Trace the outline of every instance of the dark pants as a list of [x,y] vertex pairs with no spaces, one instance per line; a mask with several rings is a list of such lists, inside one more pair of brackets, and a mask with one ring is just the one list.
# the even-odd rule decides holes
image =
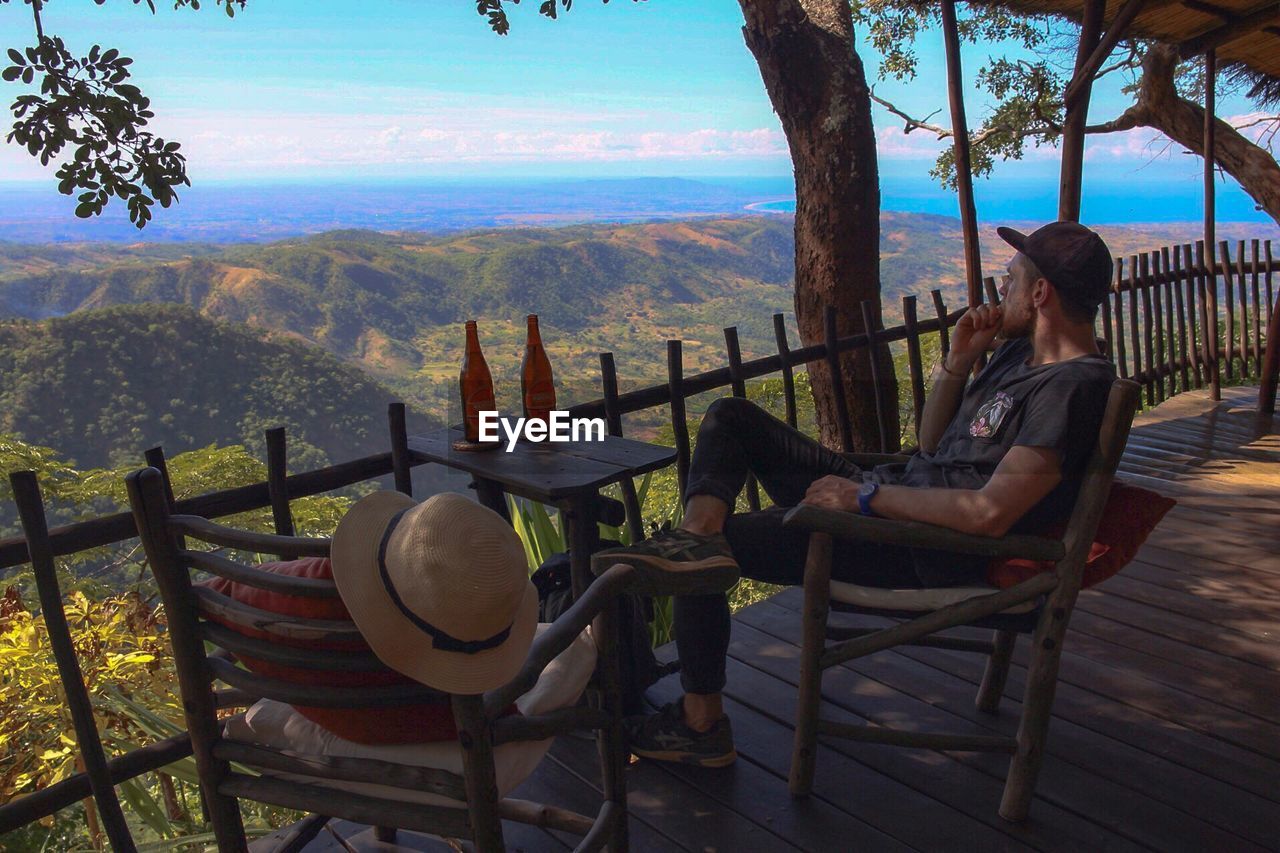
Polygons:
[[[830,474],[861,480],[863,472],[858,466],[765,412],[755,404],[737,397],[714,401],[702,421],[690,467],[686,496],[711,495],[733,506],[750,470],[776,508],[728,517],[724,532],[745,577],[777,584],[801,584],[809,537],[806,532],[782,528],[786,509],[799,503],[812,482]],[[725,662],[730,634],[730,614],[726,594],[679,596],[674,603],[674,627],[681,666],[681,682],[686,693],[718,693],[725,685]],[[873,586],[920,587],[916,565],[911,549],[850,540],[836,540],[833,547],[832,575],[835,579]]]

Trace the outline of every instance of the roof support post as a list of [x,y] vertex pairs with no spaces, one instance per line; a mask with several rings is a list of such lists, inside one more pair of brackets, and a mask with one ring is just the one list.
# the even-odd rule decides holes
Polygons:
[[1074,81],[1080,84],[1073,101],[1067,102],[1062,137],[1062,153],[1058,218],[1062,220],[1079,221],[1080,215],[1085,127],[1092,85],[1092,75],[1081,76],[1100,40],[1106,0],[1086,0],[1075,65]]
[[952,126],[955,171],[963,237],[968,304],[971,308],[982,302],[982,278],[980,249],[977,229],[969,138],[963,93],[963,83],[956,12],[956,0],[942,0],[941,11],[945,47],[948,89]]
[[1216,102],[1216,79],[1217,67],[1215,50],[1211,48],[1204,53],[1204,106],[1203,153],[1204,229],[1206,276],[1205,281],[1208,292],[1209,315],[1203,319],[1206,327],[1203,331],[1209,342],[1211,391],[1213,400],[1221,400],[1218,329],[1216,242],[1215,136]]
[[1067,87],[1064,99],[1065,104],[1069,107],[1078,97],[1082,90],[1089,85],[1107,58],[1127,32],[1133,21],[1146,7],[1148,0],[1127,0],[1107,28],[1105,34],[1081,66],[1078,62],[1072,78]]

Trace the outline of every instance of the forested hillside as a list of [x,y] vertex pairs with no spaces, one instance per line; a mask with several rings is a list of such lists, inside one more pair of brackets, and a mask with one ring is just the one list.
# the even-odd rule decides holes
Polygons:
[[[208,445],[243,443],[260,458],[264,429],[274,426],[288,427],[290,468],[298,470],[387,450],[386,406],[395,396],[361,371],[304,342],[202,317],[194,309],[179,305],[132,305],[85,311],[45,321],[0,321],[0,433],[11,433],[56,449],[82,468],[136,462],[147,447],[160,444],[171,454]],[[414,427],[426,426],[425,418],[415,417]]]

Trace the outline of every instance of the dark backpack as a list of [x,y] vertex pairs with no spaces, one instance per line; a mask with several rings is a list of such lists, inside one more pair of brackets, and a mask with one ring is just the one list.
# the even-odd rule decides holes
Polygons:
[[[619,600],[619,663],[623,709],[625,714],[639,714],[646,710],[643,698],[644,691],[660,678],[679,669],[678,661],[660,664],[653,653],[649,624],[654,616],[651,598],[628,593]],[[571,573],[568,553],[553,554],[530,577],[539,592],[539,621],[553,622],[572,605]],[[617,547],[620,543],[603,540],[601,547]]]

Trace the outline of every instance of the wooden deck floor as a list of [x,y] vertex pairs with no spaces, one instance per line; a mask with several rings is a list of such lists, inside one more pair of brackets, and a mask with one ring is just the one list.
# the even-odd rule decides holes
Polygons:
[[[633,849],[690,851],[1021,849],[1062,850],[1130,849],[1243,851],[1280,848],[1280,524],[1280,434],[1254,420],[1255,389],[1225,389],[1219,405],[1200,392],[1182,395],[1140,416],[1123,462],[1123,476],[1180,500],[1129,568],[1080,599],[1066,644],[1048,751],[1030,821],[1007,825],[996,813],[1008,758],[823,741],[814,798],[792,802],[787,791],[799,639],[798,589],[737,613],[730,653],[728,703],[741,760],[726,770],[704,770],[637,762],[628,771]],[[827,673],[824,717],[977,733],[1014,731],[1023,684],[1026,640],[1022,638],[1001,715],[984,715],[972,707],[983,661],[973,655],[929,649],[894,649]],[[561,739],[520,794],[594,813],[597,800],[593,745],[585,740]],[[350,849],[388,849],[351,824],[335,824],[308,849]],[[508,826],[508,843],[514,850],[564,850],[567,839],[526,827]],[[677,697],[679,686],[672,677],[650,690],[655,703]],[[434,849],[423,839],[401,837],[408,849]]]

